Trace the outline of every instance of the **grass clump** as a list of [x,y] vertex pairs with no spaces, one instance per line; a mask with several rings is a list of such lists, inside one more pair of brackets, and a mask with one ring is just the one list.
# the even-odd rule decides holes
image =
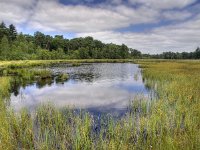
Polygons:
[[43,79],[52,78],[52,72],[48,70],[44,70],[46,69],[42,70],[34,70],[33,72],[35,77],[38,78]]
[[65,73],[61,73],[63,74],[59,74],[56,79],[56,82],[63,82],[69,79],[69,75]]

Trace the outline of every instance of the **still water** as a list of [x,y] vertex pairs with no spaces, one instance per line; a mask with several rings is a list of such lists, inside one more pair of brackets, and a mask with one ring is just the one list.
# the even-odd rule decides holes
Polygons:
[[65,73],[69,74],[70,78],[66,81],[62,83],[57,83],[54,78],[53,80],[42,86],[35,83],[20,88],[18,94],[11,93],[11,106],[17,111],[24,107],[28,108],[30,110],[34,110],[38,105],[46,103],[53,103],[54,105],[59,107],[68,106],[76,109],[77,108],[85,109],[91,112],[96,113],[122,113],[126,110],[129,103],[135,96],[141,94],[147,97],[149,96],[149,92],[142,81],[141,70],[139,69],[137,64],[127,63],[94,63],[90,64],[83,64],[77,67],[73,67],[66,64],[62,64],[55,66],[49,68],[54,74]]

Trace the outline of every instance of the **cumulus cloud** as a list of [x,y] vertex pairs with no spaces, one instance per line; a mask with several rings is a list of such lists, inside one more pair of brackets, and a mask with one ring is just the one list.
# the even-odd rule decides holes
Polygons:
[[54,1],[49,2],[45,1],[40,1],[35,9],[35,13],[28,25],[32,28],[39,29],[47,31],[57,30],[58,29],[62,31],[69,32],[85,32],[98,31],[111,30],[129,26],[133,24],[145,23],[150,22],[155,22],[158,17],[158,12],[151,9],[145,9],[143,6],[137,9],[133,9],[127,6],[121,5],[114,7],[101,5],[96,7],[91,7],[80,5],[63,5]]
[[6,21],[4,22],[19,24],[24,22],[28,19],[30,14],[31,14],[31,10],[30,8],[34,5],[34,1],[30,0],[31,1],[23,0],[7,0],[5,1],[0,1],[0,21]]
[[200,15],[195,18],[182,24],[175,25],[171,25],[166,27],[161,27],[153,30],[149,32],[141,33],[136,33],[130,32],[122,33],[118,32],[110,31],[91,33],[81,33],[76,35],[79,36],[87,36],[89,35],[94,37],[107,43],[111,43],[111,42],[119,44],[123,44],[122,43],[126,44],[130,47],[142,50],[142,52],[154,54],[156,53],[160,53],[166,51],[194,51],[196,47],[200,45],[199,37],[200,35]]
[[52,29],[71,32],[92,31],[102,30],[109,29],[114,29],[118,27],[125,27],[129,25],[130,23],[127,17],[112,11],[100,8],[93,8],[85,6],[77,5],[79,6],[65,6],[55,2],[51,2],[41,1],[43,2],[39,2],[39,4],[35,11],[35,13],[30,23],[29,24],[32,28],[36,27],[31,25],[33,24],[37,24],[39,25],[35,28],[39,27],[46,30],[45,28],[48,27],[52,27]]
[[[10,23],[20,24],[26,22],[29,28],[37,30],[48,31],[55,31],[59,30],[63,32],[86,32],[97,31],[112,30],[127,27],[134,24],[154,22],[158,21],[158,12],[151,9],[146,9],[145,7],[141,7],[136,9],[131,9],[133,8],[123,5],[118,5],[114,7],[111,5],[107,5],[103,4],[92,7],[81,5],[64,5],[60,3],[56,0],[49,0],[51,1],[43,0],[37,0],[39,1],[33,0],[28,1],[22,0],[7,0],[9,1],[0,2],[0,6],[2,7],[0,14],[0,19]],[[120,0],[114,0],[113,3],[120,3]]]

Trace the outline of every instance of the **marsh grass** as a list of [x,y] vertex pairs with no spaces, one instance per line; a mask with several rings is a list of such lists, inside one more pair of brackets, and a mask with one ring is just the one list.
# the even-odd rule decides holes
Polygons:
[[200,83],[200,62],[196,61],[180,61],[176,62],[172,61],[162,61],[147,60],[139,62],[143,70],[143,79],[150,89],[154,89],[159,96],[152,100],[147,100],[142,97],[136,97],[130,104],[126,115],[116,120],[111,116],[94,116],[86,112],[81,110],[77,112],[73,109],[67,108],[63,108],[59,109],[50,104],[45,104],[38,107],[35,111],[31,113],[24,109],[17,113],[10,109],[4,99],[8,99],[10,95],[10,90],[12,86],[12,77],[8,76],[0,77],[0,137],[0,149],[56,149],[100,149],[161,149],[200,149],[200,101]]
[[63,74],[59,74],[56,78],[56,82],[62,82],[62,83],[67,80],[69,79],[69,75],[65,73],[61,73]]
[[143,77],[151,88],[155,88],[155,85],[157,85],[157,91],[159,95],[159,99],[152,106],[151,111],[151,115],[149,120],[153,126],[149,129],[157,131],[160,138],[158,143],[162,143],[162,147],[169,145],[168,146],[173,149],[200,149],[200,108],[200,100],[200,93],[197,91],[200,91],[200,75],[200,61],[188,61],[166,62],[158,62],[154,61],[153,63],[142,62],[141,65],[144,68],[143,73]]
[[57,64],[62,63],[72,64],[72,66],[78,66],[82,63],[122,63],[131,62],[135,62],[135,60],[129,59],[74,59],[66,60],[62,59],[64,60],[30,60],[12,61],[0,61],[0,70],[4,68],[9,68],[13,69],[20,68],[30,67],[41,66],[48,66]]

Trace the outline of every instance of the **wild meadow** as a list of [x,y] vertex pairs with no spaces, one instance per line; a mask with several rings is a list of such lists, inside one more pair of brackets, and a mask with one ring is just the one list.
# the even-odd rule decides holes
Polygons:
[[[45,149],[74,149],[78,150],[101,149],[153,149],[200,149],[200,72],[200,61],[185,61],[141,60],[135,60],[131,62],[138,63],[142,69],[143,81],[147,87],[154,90],[156,96],[150,100],[140,96],[135,97],[129,104],[126,115],[121,118],[116,119],[109,115],[98,117],[93,116],[89,113],[81,110],[76,111],[67,107],[59,109],[51,104],[44,104],[38,107],[34,112],[30,112],[25,108],[18,112],[9,107],[9,102],[10,92],[14,83],[13,76],[20,75],[22,81],[17,82],[27,82],[31,80],[36,76],[49,76],[49,72],[37,72],[33,71],[28,73],[22,70],[17,69],[37,65],[48,65],[54,63],[62,63],[62,61],[26,61],[6,62],[0,62],[1,73],[0,82],[0,149]],[[70,61],[70,63],[81,63],[86,61]],[[106,62],[117,62],[113,61],[103,60]],[[118,60],[121,62],[127,62],[123,60]],[[86,62],[92,62],[91,59]],[[69,61],[64,62],[69,63]]]

